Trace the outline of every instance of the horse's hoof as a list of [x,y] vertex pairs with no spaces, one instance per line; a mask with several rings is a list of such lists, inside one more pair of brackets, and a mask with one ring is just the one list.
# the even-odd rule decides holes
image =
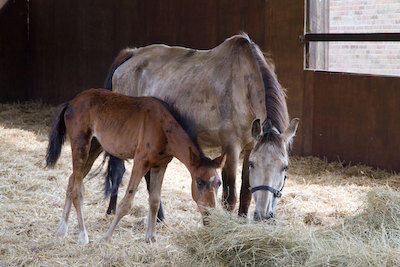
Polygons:
[[66,223],[62,221],[63,222],[60,222],[59,226],[55,234],[58,239],[60,239],[64,238],[67,234],[68,227],[67,223]]
[[108,209],[106,213],[108,215],[115,215],[115,209]]
[[79,231],[78,237],[78,241],[81,245],[85,245],[89,243],[89,239],[86,231],[81,231],[80,233]]

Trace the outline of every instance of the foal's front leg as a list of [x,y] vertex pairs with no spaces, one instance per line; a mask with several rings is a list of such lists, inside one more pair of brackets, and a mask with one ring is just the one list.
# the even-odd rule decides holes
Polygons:
[[149,187],[149,211],[148,216],[147,229],[145,239],[146,242],[155,242],[155,227],[157,218],[157,214],[159,210],[161,197],[161,188],[163,179],[167,166],[163,166],[158,168],[151,168],[151,177]]
[[145,162],[141,160],[134,159],[134,165],[132,171],[131,177],[126,191],[125,195],[118,206],[113,220],[107,232],[103,236],[100,240],[108,241],[110,240],[113,232],[116,226],[122,217],[126,215],[130,210],[132,205],[132,201],[136,192],[141,179],[148,170],[148,168],[144,168]]

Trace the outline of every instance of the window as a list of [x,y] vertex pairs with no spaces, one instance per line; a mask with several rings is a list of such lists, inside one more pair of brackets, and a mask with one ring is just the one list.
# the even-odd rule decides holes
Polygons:
[[305,38],[306,60],[305,65],[307,69],[331,71],[400,76],[400,0],[307,0],[306,5],[306,31]]

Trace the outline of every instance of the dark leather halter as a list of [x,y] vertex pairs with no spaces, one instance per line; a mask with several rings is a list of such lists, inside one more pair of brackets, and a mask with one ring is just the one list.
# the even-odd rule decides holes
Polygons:
[[269,186],[264,185],[253,187],[250,189],[251,193],[253,193],[260,190],[269,191],[273,193],[275,198],[281,198],[282,194],[281,191],[283,190],[287,176],[285,174],[284,181],[282,188],[279,190],[276,189]]

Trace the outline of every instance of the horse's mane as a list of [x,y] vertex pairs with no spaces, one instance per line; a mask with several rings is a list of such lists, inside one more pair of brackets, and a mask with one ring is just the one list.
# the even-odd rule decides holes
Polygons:
[[174,118],[186,133],[198,151],[199,152],[200,164],[203,166],[217,167],[217,166],[211,159],[206,156],[205,155],[200,146],[198,143],[198,138],[196,129],[194,125],[191,120],[188,119],[188,117],[178,111],[176,107],[172,104],[157,98],[167,109]]
[[289,122],[289,117],[286,102],[286,95],[284,90],[278,81],[275,71],[275,67],[270,58],[265,58],[261,50],[249,37],[246,33],[242,33],[239,35],[246,39],[250,47],[251,52],[256,62],[260,72],[264,86],[267,118],[263,123],[263,131],[267,133],[262,137],[261,144],[264,141],[271,141],[277,144],[280,143],[278,136],[274,131],[268,131],[268,127],[275,127],[279,133],[283,133],[287,129]]

